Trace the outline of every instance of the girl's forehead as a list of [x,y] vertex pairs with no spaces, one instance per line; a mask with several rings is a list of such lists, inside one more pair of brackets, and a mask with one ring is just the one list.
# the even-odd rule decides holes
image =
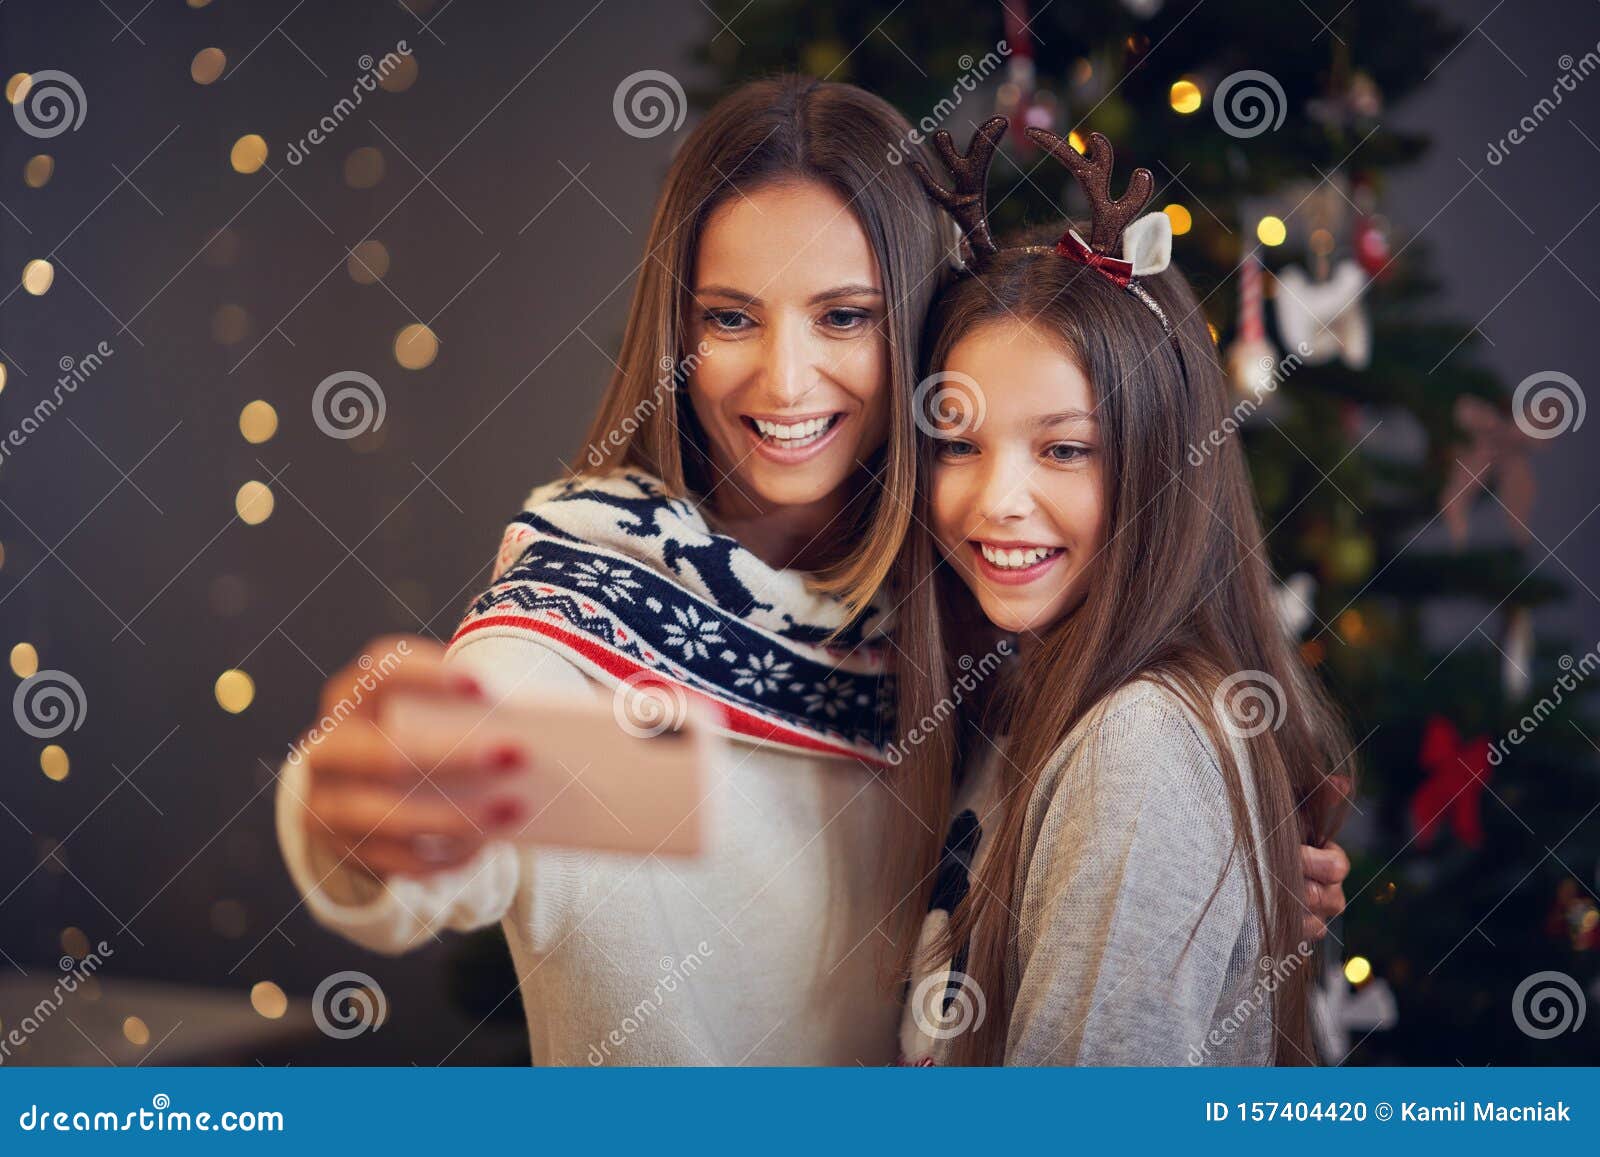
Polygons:
[[952,348],[943,370],[959,374],[970,380],[966,388],[983,398],[987,412],[996,420],[1022,420],[1074,410],[1092,414],[1096,397],[1091,383],[1061,339],[1043,332],[1038,326],[1015,319],[1004,319],[984,324],[961,338]]

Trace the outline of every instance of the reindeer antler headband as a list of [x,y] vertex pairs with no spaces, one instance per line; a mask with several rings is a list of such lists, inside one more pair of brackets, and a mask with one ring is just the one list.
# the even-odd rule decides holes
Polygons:
[[[1093,217],[1088,242],[1069,227],[1054,246],[1022,246],[1010,251],[1055,254],[1097,271],[1136,297],[1156,316],[1176,347],[1176,333],[1164,310],[1139,282],[1141,276],[1163,272],[1171,262],[1171,219],[1163,212],[1140,215],[1153,193],[1154,177],[1147,168],[1135,169],[1121,198],[1112,198],[1110,188],[1114,151],[1102,133],[1090,132],[1085,152],[1080,154],[1064,137],[1030,126],[1025,134],[1070,170],[1088,196]],[[953,178],[954,188],[943,188],[924,165],[915,161],[912,166],[930,195],[953,216],[963,232],[968,268],[978,272],[990,257],[1001,251],[992,240],[986,218],[986,189],[988,168],[1010,121],[998,115],[978,126],[966,154],[957,153],[949,131],[939,130],[932,140]]]

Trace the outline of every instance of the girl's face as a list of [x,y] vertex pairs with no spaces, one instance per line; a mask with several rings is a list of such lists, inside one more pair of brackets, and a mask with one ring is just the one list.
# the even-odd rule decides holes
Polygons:
[[1103,544],[1105,521],[1102,466],[1093,392],[1083,372],[1055,340],[1031,326],[1005,321],[983,325],[956,343],[943,369],[975,380],[986,408],[974,429],[948,425],[941,431],[932,484],[933,531],[940,547],[976,597],[987,619],[1011,632],[1040,631],[1078,606],[1086,592],[1090,564]]
[[810,182],[771,185],[728,200],[714,212],[703,230],[693,271],[691,337],[700,356],[687,382],[692,408],[709,442],[710,459],[730,484],[723,497],[757,512],[815,503],[843,490],[858,467],[884,444],[888,427],[889,349],[884,327],[886,301],[870,241],[846,203],[828,187]]

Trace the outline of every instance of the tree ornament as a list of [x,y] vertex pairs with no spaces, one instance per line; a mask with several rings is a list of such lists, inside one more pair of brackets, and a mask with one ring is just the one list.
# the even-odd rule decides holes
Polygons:
[[1337,965],[1330,961],[1321,984],[1312,991],[1313,1018],[1319,1048],[1326,1063],[1337,1065],[1345,1060],[1352,1048],[1351,1033],[1369,1034],[1374,1031],[1393,1028],[1398,1022],[1398,1007],[1392,988],[1382,977],[1372,977],[1359,988],[1351,986]]
[[1491,772],[1489,739],[1482,735],[1463,741],[1455,725],[1436,713],[1429,717],[1425,725],[1419,761],[1429,776],[1413,796],[1410,806],[1411,819],[1417,831],[1415,843],[1424,850],[1432,844],[1440,820],[1448,811],[1452,829],[1462,843],[1475,850],[1482,846],[1481,796]]
[[1507,698],[1513,702],[1522,700],[1530,692],[1534,642],[1531,612],[1525,605],[1512,608],[1508,614],[1504,638],[1501,646],[1502,658],[1502,687]]
[[1293,575],[1275,588],[1275,606],[1278,617],[1291,639],[1298,640],[1315,618],[1314,603],[1317,587],[1316,579],[1309,574],[1302,572]]
[[1453,543],[1459,547],[1466,541],[1472,494],[1480,486],[1486,489],[1492,481],[1501,507],[1506,513],[1512,537],[1522,547],[1532,539],[1527,523],[1536,493],[1535,479],[1529,459],[1530,452],[1544,443],[1531,437],[1494,405],[1477,396],[1463,395],[1457,398],[1454,409],[1455,423],[1469,438],[1450,466],[1441,505],[1442,515]]
[[1262,268],[1258,256],[1251,252],[1240,267],[1240,303],[1237,335],[1226,352],[1226,362],[1231,383],[1239,393],[1259,397],[1272,387],[1276,368],[1276,352],[1266,337],[1262,301]]
[[1285,345],[1298,351],[1308,351],[1302,355],[1308,364],[1322,364],[1337,358],[1351,369],[1364,369],[1369,364],[1371,352],[1371,325],[1362,299],[1369,279],[1356,262],[1340,261],[1326,281],[1315,283],[1301,267],[1290,265],[1278,273],[1275,303],[1279,330]]

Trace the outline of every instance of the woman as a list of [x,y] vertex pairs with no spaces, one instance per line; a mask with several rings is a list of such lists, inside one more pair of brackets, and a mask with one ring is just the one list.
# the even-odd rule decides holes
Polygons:
[[[405,952],[443,927],[464,930],[502,921],[517,970],[536,1063],[880,1063],[892,1059],[897,995],[877,983],[876,956],[906,890],[885,882],[881,834],[899,805],[882,779],[885,621],[872,602],[905,536],[915,468],[910,404],[920,326],[943,266],[948,236],[909,171],[881,159],[909,127],[888,105],[852,87],[791,78],[748,85],[721,102],[683,143],[661,193],[615,376],[590,436],[584,477],[537,490],[507,531],[493,583],[470,609],[448,653],[415,640],[406,662],[282,778],[277,825],[291,872],[317,920],[377,952]],[[706,855],[691,865],[509,846],[526,816],[495,811],[465,817],[418,786],[416,769],[373,726],[377,702],[398,686],[448,694],[594,696],[643,676],[716,701],[726,711],[736,766],[711,775]],[[494,766],[538,761],[537,751],[465,751],[432,774],[491,782]],[[327,681],[323,713],[333,715],[366,670],[359,662]]]
[[[1349,739],[1276,618],[1248,473],[1235,440],[1197,467],[1185,455],[1228,416],[1227,386],[1194,296],[1170,260],[1170,225],[1163,213],[1137,217],[1152,186],[1140,169],[1121,199],[1109,198],[1111,147],[1095,133],[1084,156],[1050,133],[1028,132],[1072,169],[1091,196],[1094,225],[1002,248],[974,245],[976,271],[948,289],[930,319],[931,368],[968,387],[967,408],[948,406],[925,452],[919,519],[906,555],[912,574],[940,574],[903,603],[907,643],[931,677],[907,687],[905,712],[920,719],[947,689],[957,647],[941,640],[941,623],[977,620],[1018,637],[1018,654],[982,717],[972,712],[916,751],[914,783],[928,815],[956,817],[920,949],[901,1042],[908,1063],[1109,1064],[1314,1064],[1308,1008],[1312,948],[1301,925],[1300,840],[1325,841],[1337,824],[1325,782],[1351,755]],[[983,129],[974,154],[954,158],[957,176],[982,190]],[[923,864],[940,860],[938,843],[910,824],[904,838]],[[965,756],[953,807],[949,769],[957,746]],[[967,229],[981,228],[981,199]],[[984,127],[997,140],[1004,119]]]

